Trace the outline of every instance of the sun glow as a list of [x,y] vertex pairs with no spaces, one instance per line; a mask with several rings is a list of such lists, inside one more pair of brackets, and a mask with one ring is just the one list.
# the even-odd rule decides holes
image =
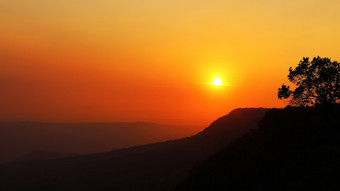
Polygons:
[[212,83],[214,85],[218,86],[222,86],[223,85],[222,80],[218,77],[214,78],[214,79]]

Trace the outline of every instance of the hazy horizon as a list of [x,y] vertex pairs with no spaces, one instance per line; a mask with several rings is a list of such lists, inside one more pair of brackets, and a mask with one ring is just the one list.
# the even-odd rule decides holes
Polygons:
[[[225,115],[235,108],[252,107],[283,107],[285,103],[277,99],[277,89],[286,79],[289,66],[296,66],[303,57],[321,56],[339,60],[340,21],[340,1],[330,0],[287,0],[271,1],[267,0],[255,1],[248,0],[214,1],[203,0],[197,1],[185,0],[159,1],[155,0],[107,1],[24,0],[14,1],[6,0],[0,2],[0,121],[86,122],[127,121],[144,121],[165,124],[188,124],[206,126],[219,117]],[[215,77],[220,78],[224,86],[212,85]]]

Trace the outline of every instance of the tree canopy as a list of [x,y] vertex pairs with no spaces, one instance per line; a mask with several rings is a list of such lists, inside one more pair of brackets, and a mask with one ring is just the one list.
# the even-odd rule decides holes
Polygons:
[[335,104],[339,102],[340,92],[340,65],[338,61],[333,61],[329,58],[314,57],[312,61],[307,57],[301,60],[296,68],[294,69],[290,66],[289,71],[288,80],[294,84],[294,89],[287,85],[283,84],[278,90],[278,99],[285,99],[289,100],[289,105],[296,106],[311,106],[329,104]]

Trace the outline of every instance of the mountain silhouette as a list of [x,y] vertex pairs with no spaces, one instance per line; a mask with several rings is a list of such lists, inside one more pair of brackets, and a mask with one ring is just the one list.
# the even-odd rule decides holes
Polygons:
[[340,186],[339,178],[340,172],[340,106],[332,107],[306,108],[287,108],[282,110],[274,109],[268,112],[259,124],[259,129],[246,134],[239,139],[208,159],[202,164],[192,170],[188,179],[179,185],[175,191],[212,191],[235,190],[337,190]]
[[153,144],[140,146],[108,152],[62,159],[49,160],[43,161],[27,161],[16,163],[11,163],[0,166],[0,189],[5,190],[94,190],[144,191],[163,190],[161,191],[173,190],[178,184],[186,179],[191,169],[196,166],[234,141],[244,134],[252,129],[257,129],[258,123],[269,109],[236,109],[229,114],[215,121],[207,128],[203,131],[191,137]]
[[0,122],[0,163],[16,160],[23,157],[28,153],[41,150],[52,153],[58,153],[87,154],[105,152],[115,149],[125,148],[137,145],[153,143],[169,140],[181,138],[193,135],[199,131],[200,127],[190,126],[162,125],[153,123],[143,122],[122,122],[100,123],[52,123],[30,122]]

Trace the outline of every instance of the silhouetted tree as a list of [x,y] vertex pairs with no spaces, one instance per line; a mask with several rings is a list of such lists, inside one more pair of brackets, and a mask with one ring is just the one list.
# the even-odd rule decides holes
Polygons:
[[332,61],[328,58],[314,57],[311,62],[308,57],[300,61],[297,67],[294,69],[290,66],[288,78],[295,86],[295,89],[293,90],[288,86],[284,84],[278,90],[278,99],[290,99],[290,105],[299,106],[308,106],[330,104],[334,104],[339,102],[340,92],[340,64],[336,61]]

